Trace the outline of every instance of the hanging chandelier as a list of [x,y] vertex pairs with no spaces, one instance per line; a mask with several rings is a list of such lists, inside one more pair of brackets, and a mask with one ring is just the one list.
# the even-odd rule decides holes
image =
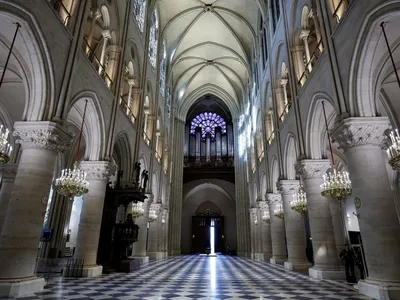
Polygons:
[[150,223],[156,221],[158,217],[155,209],[150,209],[149,214],[148,220]]
[[62,170],[61,177],[57,178],[54,185],[54,189],[60,194],[68,197],[71,199],[78,196],[78,197],[88,193],[89,189],[89,183],[86,179],[86,172],[78,168],[78,164],[79,152],[81,142],[83,127],[84,124],[88,100],[86,100],[83,116],[80,132],[74,166],[72,170],[70,169],[66,169]]
[[284,214],[283,205],[281,204],[280,203],[279,208],[275,209],[274,212],[274,216],[280,219],[284,219]]
[[132,206],[132,217],[135,219],[140,217],[143,216],[144,212],[143,203],[141,202],[137,202],[139,203],[133,203]]
[[400,169],[400,136],[397,129],[395,131],[390,133],[391,144],[387,151],[389,157],[389,161],[388,162],[392,167],[394,169]]
[[1,125],[0,128],[0,164],[6,164],[9,160],[11,155],[12,149],[12,147],[8,141],[9,131],[6,127],[4,131],[3,125]]
[[335,199],[341,201],[351,196],[352,194],[352,187],[348,172],[344,171],[338,171],[335,165],[329,131],[328,130],[328,126],[325,108],[323,100],[322,102],[323,110],[327,135],[330,148],[331,159],[331,163],[332,167],[328,169],[326,174],[323,175],[324,182],[320,185],[321,189],[322,196],[329,198]]
[[265,210],[264,209],[262,217],[262,221],[268,223],[270,222],[270,216],[269,211]]
[[299,192],[294,194],[293,195],[293,200],[291,201],[290,202],[291,209],[299,213],[303,214],[307,213],[307,203],[306,194],[300,180],[300,185]]
[[[393,130],[390,135],[391,143],[392,143],[388,149],[387,150],[388,156],[389,154],[389,159],[388,163],[392,166],[393,169],[400,169],[400,138],[397,128],[394,133]],[[386,45],[388,50],[391,61],[398,85],[400,88],[400,79],[390,46],[385,29],[385,24],[386,26],[387,22],[383,22],[379,25],[381,26]]]

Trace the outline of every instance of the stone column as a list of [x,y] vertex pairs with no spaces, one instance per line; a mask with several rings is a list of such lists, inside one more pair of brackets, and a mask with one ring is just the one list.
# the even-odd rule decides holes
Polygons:
[[303,48],[299,45],[293,47],[292,52],[294,57],[296,73],[297,73],[297,77],[298,83],[299,81],[302,86],[304,84],[307,78],[308,77],[302,77],[303,74],[305,70],[305,66],[302,53],[303,53]]
[[288,100],[287,92],[287,89],[288,79],[281,79],[281,85],[283,92],[284,108],[286,115],[289,111]]
[[104,30],[102,31],[103,41],[102,50],[100,60],[100,65],[98,71],[99,74],[101,75],[103,71],[103,68],[105,60],[106,51],[109,39],[111,39],[111,34],[109,30]]
[[301,174],[304,181],[304,188],[307,195],[308,214],[310,223],[310,229],[312,238],[314,258],[315,265],[309,269],[309,275],[314,278],[319,279],[344,279],[345,275],[344,271],[340,269],[338,255],[336,248],[334,233],[332,223],[332,218],[329,205],[329,200],[321,195],[321,190],[320,186],[323,182],[323,177],[330,165],[329,160],[306,160],[299,161],[296,167],[297,172]]
[[108,76],[106,79],[107,86],[110,87],[112,83],[115,80],[116,74],[118,71],[118,66],[119,58],[121,50],[120,46],[116,45],[109,45],[106,50],[108,54],[108,61],[106,69],[106,72]]
[[363,118],[347,118],[340,122],[332,132],[332,139],[340,145],[346,157],[348,169],[352,183],[354,197],[358,197],[361,201],[361,205],[358,209],[360,230],[362,237],[369,276],[365,281],[361,280],[358,285],[360,293],[364,294],[377,299],[400,299],[400,226],[386,168],[387,161],[380,147],[385,139],[384,131],[389,127],[389,121],[387,117],[365,117]]
[[300,33],[300,38],[303,40],[305,53],[307,62],[306,68],[307,67],[309,72],[313,71],[312,70],[312,67],[310,61],[311,61],[311,57],[308,43],[308,39],[310,32],[309,30],[302,30],[301,35]]
[[299,271],[304,271],[311,267],[306,256],[306,236],[303,215],[291,209],[290,203],[293,199],[293,195],[299,191],[300,185],[298,180],[280,180],[277,184],[279,190],[282,196],[285,219],[286,238],[288,255],[288,260],[284,263],[285,269]]
[[128,79],[128,82],[127,80],[129,87],[128,96],[127,109],[126,114],[129,116],[132,110],[131,108],[132,102],[132,94],[133,88],[135,84],[135,83],[134,79]]
[[163,258],[164,254],[161,249],[162,247],[162,210],[162,203],[154,203],[150,205],[150,210],[155,210],[158,218],[154,221],[150,223],[148,240],[148,249],[147,253],[150,259],[154,260],[158,260]]
[[276,103],[278,116],[278,121],[281,122],[285,119],[284,105],[284,101],[283,96],[284,98],[284,92],[282,87],[278,87],[280,88],[275,89],[276,99]]
[[35,268],[39,242],[49,193],[53,178],[54,169],[58,153],[66,150],[70,145],[71,137],[54,122],[15,122],[13,135],[17,137],[17,142],[21,144],[22,148],[20,159],[9,203],[0,238],[0,297],[16,297],[41,291],[44,286],[44,279],[35,277]]
[[161,232],[161,236],[160,238],[162,242],[161,250],[163,253],[163,258],[169,257],[168,256],[168,227],[169,221],[168,223],[169,215],[169,211],[167,207],[164,207],[162,211],[163,214],[161,220],[162,228]]
[[83,198],[82,210],[81,212],[75,252],[74,256],[75,258],[84,260],[83,277],[94,277],[102,274],[102,266],[97,265],[97,255],[100,233],[106,187],[110,176],[115,173],[115,166],[106,161],[82,161],[79,167],[87,173],[87,179],[89,183],[89,191]]
[[319,45],[319,49],[322,53],[323,49],[322,40],[320,27],[318,17],[317,11],[315,9],[311,9],[309,13],[309,19],[310,17],[313,21],[315,28],[315,30],[317,38],[317,43],[321,43]]
[[139,227],[138,241],[135,243],[133,245],[132,257],[138,261],[139,265],[143,265],[148,263],[149,259],[147,255],[146,249],[147,243],[147,231],[149,212],[149,207],[153,199],[153,194],[146,194],[147,198],[144,202],[143,205],[144,212],[142,216],[136,219],[135,222]]
[[258,246],[257,233],[258,222],[257,213],[257,208],[253,207],[251,208],[250,209],[250,224],[251,244],[251,258],[253,259],[257,259],[257,250]]
[[282,202],[282,198],[280,194],[268,193],[267,196],[269,206],[270,216],[271,237],[272,245],[272,251],[273,257],[269,260],[273,264],[283,264],[287,259],[287,254],[285,236],[285,231],[284,220],[277,218],[274,214],[274,210],[279,207]]
[[[88,36],[87,43],[89,47],[92,47],[92,43],[94,30],[95,26],[96,20],[102,17],[101,11],[97,8],[93,9],[92,7],[90,10],[90,12],[92,17],[92,21],[90,27],[89,35]],[[88,53],[90,50],[88,47],[86,52]]]
[[261,225],[261,243],[262,241],[261,247],[263,255],[263,260],[265,261],[269,261],[273,257],[272,248],[271,236],[270,219],[266,220],[265,221],[263,217],[266,213],[269,217],[269,207],[267,202],[265,201],[261,201],[257,203],[261,217],[260,219]]
[[[332,219],[332,223],[335,240],[336,247],[338,255],[344,249],[345,245],[345,239],[344,230],[348,230],[345,228],[343,228],[344,222],[342,218],[340,210],[344,208],[340,207],[339,203],[340,202],[335,199],[329,199],[330,212],[331,212]],[[344,261],[340,261],[340,264],[343,265]]]
[[11,194],[13,187],[17,169],[18,165],[16,164],[6,164],[0,166],[0,171],[2,174],[2,179],[0,193],[0,233],[1,235],[3,224],[5,219],[8,206],[10,200]]

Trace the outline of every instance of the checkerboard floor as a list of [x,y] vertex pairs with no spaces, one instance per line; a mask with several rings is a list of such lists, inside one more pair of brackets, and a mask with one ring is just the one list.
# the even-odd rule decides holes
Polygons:
[[323,281],[314,280],[307,276],[284,270],[280,267],[261,262],[239,257],[221,256],[213,258],[194,256],[183,256],[162,261],[154,262],[133,273],[104,275],[97,278],[52,278],[43,292],[20,298],[25,300],[44,299],[50,300],[57,299],[66,299],[81,300],[86,299],[103,300],[120,299],[124,300],[137,299],[231,299],[257,299],[261,300],[278,299],[371,299],[360,295],[353,289]]

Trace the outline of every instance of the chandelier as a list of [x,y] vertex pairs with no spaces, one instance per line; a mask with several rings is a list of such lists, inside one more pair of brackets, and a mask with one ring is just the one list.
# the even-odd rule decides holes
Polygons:
[[396,129],[394,133],[393,130],[390,134],[391,143],[392,143],[390,147],[386,150],[389,156],[389,162],[388,162],[392,167],[394,169],[399,169],[400,167],[400,136],[397,129]]
[[149,214],[148,220],[149,222],[153,222],[157,220],[158,216],[157,217],[156,210],[154,209],[150,209]]
[[351,196],[352,194],[352,188],[351,183],[348,172],[345,171],[341,172],[336,169],[333,154],[331,142],[328,127],[325,108],[323,100],[322,102],[323,110],[325,122],[326,131],[327,131],[329,146],[330,146],[331,162],[332,166],[323,177],[324,182],[320,185],[321,191],[322,196],[329,198],[335,199],[341,201]]
[[89,183],[86,179],[86,172],[78,168],[79,151],[82,137],[83,127],[85,119],[86,112],[88,100],[86,100],[80,132],[74,166],[72,170],[70,169],[66,169],[62,170],[61,177],[57,178],[54,185],[54,189],[60,194],[68,197],[72,199],[77,196],[81,196],[89,192]]
[[264,209],[262,217],[262,221],[268,223],[270,222],[270,216],[269,211],[265,210]]
[[143,216],[144,212],[143,203],[141,202],[137,202],[139,203],[133,203],[132,206],[132,217],[135,219],[139,217]]
[[3,125],[1,125],[0,128],[0,164],[5,164],[9,161],[12,150],[12,146],[10,145],[8,141],[9,131],[6,127],[4,131]]
[[[400,137],[397,129],[396,129],[394,134],[393,130],[390,135],[390,138],[392,143],[390,147],[389,147],[387,151],[389,156],[389,160],[388,162],[392,167],[394,169],[400,169]],[[400,79],[390,46],[385,29],[385,24],[386,26],[387,22],[382,22],[380,25],[382,29],[383,34],[392,64],[394,72],[395,73],[398,85],[400,88]]]
[[293,199],[290,203],[291,209],[299,213],[305,214],[307,211],[307,203],[306,194],[302,185],[300,181],[300,186],[299,191],[300,192],[293,194]]
[[282,204],[281,205],[280,203],[279,208],[275,209],[274,212],[274,216],[280,219],[284,219],[284,212]]

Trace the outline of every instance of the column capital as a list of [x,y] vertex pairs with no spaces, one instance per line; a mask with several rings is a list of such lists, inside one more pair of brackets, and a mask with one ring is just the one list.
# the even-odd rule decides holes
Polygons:
[[260,209],[262,211],[268,210],[269,209],[268,202],[266,201],[261,201],[257,202],[257,206],[259,210]]
[[162,212],[162,204],[160,203],[151,203],[150,205],[150,209],[153,209],[158,212]]
[[300,38],[303,39],[303,40],[308,38],[310,34],[310,30],[303,29],[300,34]]
[[87,173],[87,179],[88,181],[93,180],[99,180],[108,181],[110,176],[111,176],[115,174],[116,168],[115,164],[108,161],[82,161],[80,164],[80,168]]
[[280,82],[282,87],[286,86],[288,82],[288,79],[284,78],[282,78],[281,81],[282,82]]
[[318,16],[317,11],[313,8],[311,8],[308,15],[309,18],[314,18]]
[[250,212],[253,216],[257,214],[257,208],[255,207],[253,207],[249,209]]
[[42,148],[56,152],[63,152],[70,148],[72,139],[70,135],[62,128],[58,124],[54,122],[43,121],[33,122],[24,122],[15,122],[13,136],[17,137],[15,142],[20,143],[23,149],[30,148]]
[[387,138],[385,131],[391,127],[388,117],[360,117],[358,118],[346,118],[339,122],[331,132],[332,141],[338,143],[341,149],[346,150],[354,147],[371,144],[371,145],[382,146]]
[[299,191],[300,185],[299,180],[281,180],[277,182],[276,185],[281,194],[286,195],[294,194],[295,193]]
[[280,203],[282,202],[282,198],[281,194],[277,193],[267,193],[267,200],[269,205],[273,204]]
[[305,179],[322,178],[322,177],[331,166],[330,161],[326,159],[316,160],[309,159],[306,159],[299,161],[295,166],[296,171]]
[[135,84],[135,79],[133,78],[129,78],[127,81],[128,85],[131,87],[133,87],[136,83]]
[[110,30],[106,29],[106,30],[101,31],[101,33],[104,39],[111,39],[111,34]]
[[102,14],[99,8],[90,8],[90,13],[93,19],[96,20],[102,17]]

